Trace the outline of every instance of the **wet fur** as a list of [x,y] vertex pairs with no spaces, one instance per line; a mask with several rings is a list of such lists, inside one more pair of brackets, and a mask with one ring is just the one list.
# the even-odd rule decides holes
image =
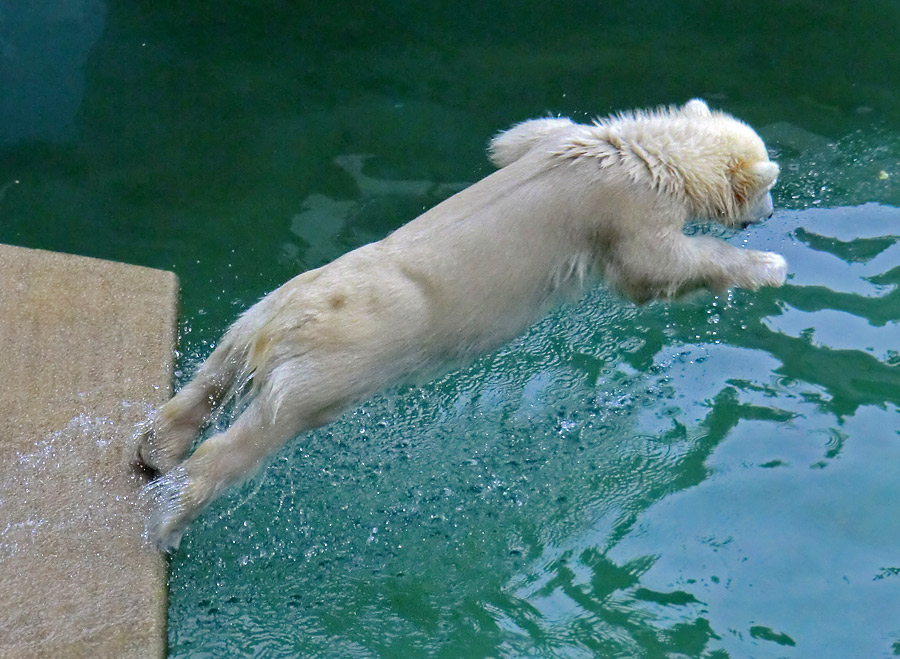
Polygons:
[[[736,228],[763,219],[772,212],[770,190],[779,171],[750,127],[695,100],[682,107],[619,114],[584,126],[563,118],[532,119],[500,134],[490,143],[489,154],[500,169],[384,238],[292,279],[245,312],[231,327],[191,381],[159,411],[137,445],[137,461],[163,475],[145,490],[155,509],[149,524],[150,537],[162,550],[176,548],[186,527],[215,497],[244,478],[267,457],[303,431],[331,421],[348,408],[392,384],[467,362],[516,336],[564,297],[576,297],[599,278],[635,302],[672,298],[702,288],[722,291],[734,286],[752,289],[783,284],[787,265],[777,254],[738,249],[713,238],[684,236],[684,222],[708,218]],[[190,445],[220,404],[249,382],[249,403],[229,429],[209,437],[189,456]]]

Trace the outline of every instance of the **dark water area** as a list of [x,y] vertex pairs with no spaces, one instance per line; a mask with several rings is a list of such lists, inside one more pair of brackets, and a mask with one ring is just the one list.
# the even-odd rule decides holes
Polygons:
[[679,103],[697,96],[755,126],[782,167],[772,219],[743,233],[713,230],[733,244],[783,253],[790,266],[786,287],[635,307],[601,288],[558,310],[506,348],[427,384],[394,389],[288,446],[261,475],[222,499],[191,527],[171,561],[169,643],[171,657],[886,657],[900,655],[900,373],[900,8],[896,2],[387,3],[139,2],[0,0],[0,241],[175,270],[183,286],[178,381],[184,382],[238,312],[292,276],[382,236],[492,170],[483,152],[488,138],[516,121],[554,113],[582,121],[622,109]]

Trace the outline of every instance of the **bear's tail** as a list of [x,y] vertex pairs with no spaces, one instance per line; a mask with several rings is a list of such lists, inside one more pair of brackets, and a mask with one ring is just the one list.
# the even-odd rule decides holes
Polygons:
[[518,124],[509,129],[498,134],[489,142],[488,154],[491,161],[497,168],[502,168],[518,160],[548,138],[556,136],[569,131],[575,124],[568,118],[552,118],[551,117],[526,121]]

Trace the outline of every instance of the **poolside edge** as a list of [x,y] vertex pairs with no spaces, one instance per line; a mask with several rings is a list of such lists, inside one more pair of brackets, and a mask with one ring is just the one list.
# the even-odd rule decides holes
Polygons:
[[64,254],[0,245],[0,526],[0,657],[163,657],[166,650],[166,559],[145,544],[142,536],[144,513],[137,495],[143,479],[129,468],[129,447],[136,423],[170,396],[176,335],[178,283],[173,273]]

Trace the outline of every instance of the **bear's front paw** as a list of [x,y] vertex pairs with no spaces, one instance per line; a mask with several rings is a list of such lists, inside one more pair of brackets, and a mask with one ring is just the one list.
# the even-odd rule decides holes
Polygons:
[[751,262],[747,274],[750,280],[745,287],[755,289],[765,286],[778,287],[782,286],[786,280],[787,270],[787,263],[781,255],[771,252],[751,252]]

